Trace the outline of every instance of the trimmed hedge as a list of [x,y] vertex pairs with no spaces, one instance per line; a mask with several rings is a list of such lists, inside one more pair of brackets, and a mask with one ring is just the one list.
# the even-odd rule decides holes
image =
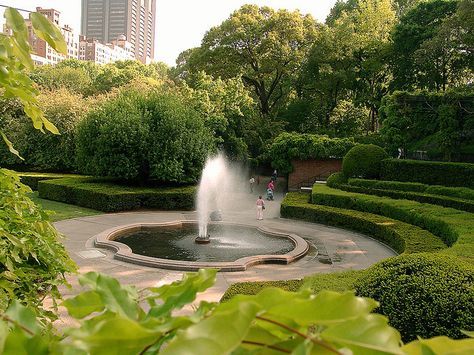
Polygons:
[[452,186],[456,186],[474,188],[474,164],[462,163],[434,162],[428,161],[389,159],[382,160],[381,171],[381,180],[416,182],[433,185]]
[[406,255],[384,260],[367,269],[355,284],[356,294],[360,296],[373,298],[380,302],[377,312],[386,315],[389,319],[389,324],[399,330],[405,343],[418,337],[427,338],[443,335],[453,338],[460,338],[464,337],[460,330],[474,330],[474,266],[461,262],[456,258],[438,254],[422,254]]
[[399,253],[433,252],[446,248],[446,245],[437,237],[431,233],[415,226],[392,219],[374,214],[326,206],[317,205],[309,203],[307,194],[295,193],[288,193],[282,203],[280,212],[282,217],[296,219],[300,219],[312,222],[347,228],[370,236],[388,245]]
[[338,173],[334,173],[329,176],[326,181],[326,184],[331,187],[334,187],[340,184],[344,184],[347,183],[347,177],[341,172],[336,172]]
[[287,291],[297,292],[303,284],[303,280],[283,280],[281,281],[270,281],[248,282],[244,282],[232,284],[226,291],[220,300],[220,302],[224,302],[229,300],[236,295],[254,295],[258,293],[263,289],[269,287],[277,287]]
[[38,190],[38,182],[43,180],[47,180],[63,178],[68,177],[84,177],[80,175],[67,174],[51,173],[45,173],[25,172],[17,173],[20,178],[22,183],[28,186],[33,190]]
[[330,186],[346,191],[393,198],[396,199],[405,199],[410,200],[453,208],[469,212],[474,212],[474,201],[463,200],[450,197],[413,192],[406,192],[394,190],[389,190],[369,188],[368,187],[354,186],[351,184],[339,184]]
[[348,150],[350,151],[344,156],[342,164],[342,171],[346,177],[378,178],[380,176],[381,164],[382,160],[388,158],[388,155],[382,147],[371,144],[360,144]]
[[[377,180],[357,179],[353,178],[348,180],[349,185],[371,188],[375,189],[392,190],[416,192],[423,192],[432,195],[438,195],[452,197],[467,200],[474,200],[474,190],[469,188],[461,187],[448,187],[437,185],[430,185],[419,183],[402,182],[394,181]],[[344,181],[340,182],[344,184]]]
[[326,186],[313,185],[312,202],[322,205],[349,209],[372,213],[396,219],[408,223],[412,224],[429,231],[443,240],[450,247],[442,252],[449,253],[459,256],[473,263],[474,261],[474,214],[453,209],[406,200],[396,200],[382,197],[359,194],[333,189]]
[[195,186],[175,187],[160,187],[156,188],[148,187],[133,187],[120,185],[104,179],[84,178],[63,178],[60,179],[40,181],[38,185],[39,197],[42,198],[76,205],[106,212],[114,212],[145,208],[168,210],[192,210],[194,207],[194,199],[196,191]]

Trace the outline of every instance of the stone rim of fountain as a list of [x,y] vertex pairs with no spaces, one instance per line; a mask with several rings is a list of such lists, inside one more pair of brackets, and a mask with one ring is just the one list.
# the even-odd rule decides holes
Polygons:
[[113,250],[115,259],[138,265],[165,269],[185,271],[196,271],[203,268],[215,268],[222,272],[240,271],[244,271],[251,266],[265,263],[288,264],[297,260],[306,255],[309,249],[309,244],[302,238],[295,234],[276,231],[263,226],[254,226],[236,223],[224,222],[212,222],[209,224],[215,224],[235,226],[243,226],[257,229],[259,232],[272,236],[285,237],[291,240],[295,246],[291,251],[285,254],[277,255],[257,255],[240,258],[234,261],[218,262],[203,262],[176,260],[151,257],[133,253],[132,249],[128,245],[113,240],[125,233],[136,232],[146,229],[160,227],[181,226],[189,224],[198,224],[198,221],[186,220],[187,221],[179,220],[175,221],[162,223],[137,223],[124,225],[108,229],[94,236],[94,246]]

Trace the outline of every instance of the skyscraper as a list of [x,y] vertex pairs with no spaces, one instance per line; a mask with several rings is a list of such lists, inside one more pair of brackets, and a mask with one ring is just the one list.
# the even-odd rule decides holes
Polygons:
[[118,39],[121,35],[125,35],[126,39],[132,44],[132,48],[136,58],[145,63],[149,62],[154,57],[154,36],[155,22],[156,0],[82,0],[82,12],[81,33],[87,37],[91,37],[103,42],[108,43]]

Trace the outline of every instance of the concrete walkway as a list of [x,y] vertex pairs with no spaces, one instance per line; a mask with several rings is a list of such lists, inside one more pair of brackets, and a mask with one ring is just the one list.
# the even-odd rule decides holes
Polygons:
[[[299,279],[315,273],[325,273],[353,269],[364,269],[382,259],[395,255],[391,249],[372,239],[349,231],[317,224],[279,218],[279,209],[283,194],[277,194],[275,201],[267,201],[264,220],[257,222],[255,212],[255,203],[257,196],[253,194],[237,193],[229,197],[230,205],[229,210],[223,214],[224,220],[256,226],[263,225],[273,230],[295,233],[307,240],[311,246],[309,253],[297,262],[287,265],[275,265],[267,264],[254,266],[243,272],[218,273],[216,284],[206,292],[200,295],[198,300],[218,301],[229,286],[235,282],[252,281]],[[72,259],[78,264],[80,272],[97,271],[117,278],[121,283],[134,285],[140,288],[155,286],[181,279],[183,272],[158,269],[125,263],[114,259],[111,251],[93,248],[93,236],[107,229],[127,224],[145,222],[163,222],[179,220],[196,220],[196,212],[179,212],[145,211],[108,214],[70,219],[54,223],[58,230],[66,236],[64,243]],[[64,298],[77,294],[80,290],[76,276],[68,278],[73,289],[63,289]]]

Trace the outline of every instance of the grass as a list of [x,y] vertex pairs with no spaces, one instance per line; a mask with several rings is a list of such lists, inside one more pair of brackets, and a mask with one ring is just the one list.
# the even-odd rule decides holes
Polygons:
[[36,191],[31,193],[29,197],[38,205],[42,207],[44,210],[51,211],[50,217],[53,222],[73,218],[94,215],[102,214],[103,212],[98,211],[73,205],[63,203],[44,199],[38,197],[38,192]]

